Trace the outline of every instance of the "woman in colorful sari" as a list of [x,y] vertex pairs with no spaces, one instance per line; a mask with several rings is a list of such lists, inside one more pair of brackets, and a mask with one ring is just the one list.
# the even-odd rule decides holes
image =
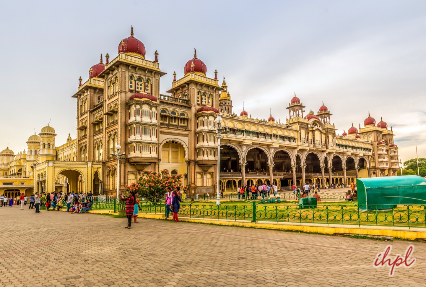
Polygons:
[[131,220],[133,216],[135,200],[135,196],[134,193],[129,194],[131,195],[125,196],[121,195],[122,200],[126,202],[126,214],[128,221],[128,226],[124,227],[130,229],[131,229]]
[[9,202],[9,206],[11,206],[12,208],[13,204],[13,197],[10,197]]

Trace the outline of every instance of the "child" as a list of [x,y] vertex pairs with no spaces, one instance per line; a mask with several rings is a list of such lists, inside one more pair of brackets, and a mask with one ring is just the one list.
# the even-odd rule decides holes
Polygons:
[[133,215],[134,219],[134,223],[138,223],[137,220],[138,214],[139,200],[137,197],[136,202],[134,205],[134,210]]

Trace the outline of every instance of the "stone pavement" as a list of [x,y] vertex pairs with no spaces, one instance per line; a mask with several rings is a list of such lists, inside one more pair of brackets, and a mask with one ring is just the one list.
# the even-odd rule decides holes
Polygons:
[[423,286],[426,267],[426,243],[411,243],[416,247],[412,256],[418,260],[412,268],[397,268],[394,277],[388,277],[389,268],[373,268],[372,263],[377,253],[382,252],[389,243],[393,246],[392,255],[403,253],[410,243],[406,241],[383,242],[371,240],[256,229],[143,219],[130,230],[125,229],[126,219],[92,214],[71,214],[64,212],[43,211],[36,215],[33,210],[21,210],[15,206],[0,208],[0,286],[315,286]]

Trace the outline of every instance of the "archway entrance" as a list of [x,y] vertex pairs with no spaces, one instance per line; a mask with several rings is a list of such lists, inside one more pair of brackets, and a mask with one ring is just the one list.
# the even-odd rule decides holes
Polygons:
[[333,177],[332,179],[334,184],[340,184],[343,176],[343,167],[341,158],[339,156],[335,155],[332,159],[332,167]]
[[266,172],[267,170],[267,162],[268,162],[266,153],[261,149],[259,148],[253,148],[247,153],[246,160],[247,164],[246,165],[246,172]]
[[187,186],[187,166],[185,158],[185,148],[179,141],[169,140],[164,143],[161,148],[161,155],[160,170],[166,169],[175,174],[182,174],[183,176],[182,181],[183,185]]
[[232,147],[225,144],[221,145],[220,158],[220,171],[223,172],[241,172],[240,159],[237,151]]
[[87,192],[83,190],[83,184],[84,180],[80,172],[73,170],[64,170],[59,173],[59,175],[64,175],[67,179],[67,181],[69,189],[68,191],[73,193],[78,192],[78,193],[83,192]]
[[292,171],[291,163],[291,159],[288,153],[284,151],[280,150],[281,151],[276,152],[274,156],[274,171],[278,172],[282,172],[291,173]]
[[101,194],[100,189],[100,182],[99,173],[96,171],[94,175],[93,182],[93,190],[92,192],[94,196],[96,196],[100,194]]
[[306,163],[306,170],[305,168],[306,177],[305,179],[306,183],[313,184],[317,184],[319,183],[319,179],[322,177],[321,173],[320,160],[318,156],[314,153],[309,153],[306,158],[305,165]]

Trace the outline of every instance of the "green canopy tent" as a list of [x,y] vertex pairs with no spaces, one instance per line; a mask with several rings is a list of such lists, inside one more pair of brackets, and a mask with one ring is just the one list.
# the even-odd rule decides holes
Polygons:
[[419,204],[426,205],[426,179],[419,176],[413,176],[399,176],[370,178],[361,178],[357,179],[357,190],[358,204],[360,209],[389,209],[399,204]]

